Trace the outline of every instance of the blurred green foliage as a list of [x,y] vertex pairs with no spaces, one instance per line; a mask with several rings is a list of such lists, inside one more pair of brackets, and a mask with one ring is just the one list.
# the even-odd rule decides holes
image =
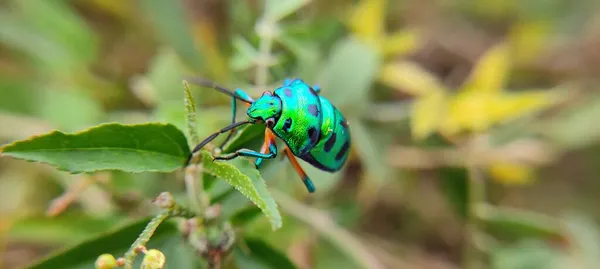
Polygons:
[[[193,86],[185,93],[182,77],[201,76],[233,89],[239,86],[255,97],[293,76],[323,87],[322,93],[349,118],[353,140],[351,157],[343,171],[331,175],[301,162],[315,183],[317,192],[308,195],[288,162],[279,158],[267,161],[258,176],[243,158],[227,164],[247,173],[228,178],[215,170],[201,177],[211,205],[219,205],[219,216],[232,224],[237,239],[230,253],[222,257],[224,268],[452,268],[597,268],[600,248],[597,201],[600,147],[598,73],[600,69],[599,3],[593,0],[530,0],[391,1],[381,0],[191,1],[11,0],[0,3],[0,146],[57,130],[64,133],[78,132],[108,122],[127,124],[165,123],[185,132],[192,125],[200,140],[230,122],[230,98],[217,92]],[[46,165],[2,157],[0,161],[0,268],[17,268],[36,263],[32,268],[89,268],[102,252],[122,256],[155,212],[148,202],[164,190],[173,193],[178,202],[187,200],[183,173],[131,173],[112,171],[73,175]],[[160,249],[166,256],[167,268],[203,268],[206,261],[183,240],[186,231],[171,221],[162,224],[147,247]],[[230,152],[239,147],[260,148],[264,126],[243,127],[224,151]],[[134,167],[142,160],[114,160],[117,164]],[[245,196],[228,184],[258,191]],[[185,114],[195,110],[196,122],[190,126]],[[172,171],[174,166],[164,162],[154,170]],[[155,137],[161,130],[151,130],[140,136]],[[258,209],[255,204],[271,197],[275,198]],[[206,235],[219,234],[220,226]]]

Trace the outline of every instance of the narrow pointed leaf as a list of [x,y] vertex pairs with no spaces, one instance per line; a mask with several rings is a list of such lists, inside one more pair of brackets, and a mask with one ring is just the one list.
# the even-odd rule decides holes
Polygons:
[[184,82],[184,87],[185,95],[184,99],[185,105],[187,131],[191,142],[195,145],[201,142],[200,141],[197,131],[196,115],[196,111],[195,102],[188,84],[185,80]]
[[532,212],[509,208],[503,208],[485,205],[480,205],[477,209],[477,217],[486,224],[491,233],[504,238],[509,237],[513,239],[536,238],[534,239],[556,240],[564,237],[560,221],[552,217]]
[[379,73],[379,78],[381,82],[397,90],[411,95],[418,96],[438,92],[445,91],[445,88],[439,80],[434,75],[429,73],[421,67],[413,63],[407,62],[397,62],[384,65]]
[[282,225],[282,219],[276,203],[269,192],[264,181],[259,172],[249,160],[241,157],[227,161],[213,161],[210,153],[204,150],[200,151],[203,169],[207,172],[219,178],[224,180],[253,202],[266,215],[270,222],[273,230],[279,229]]
[[423,96],[416,100],[414,104],[413,104],[411,120],[411,129],[413,137],[417,139],[424,139],[438,128],[440,121],[439,119],[444,115],[445,99],[444,92],[436,92]]
[[[116,228],[89,239],[53,254],[25,268],[30,269],[54,268],[73,269],[93,268],[96,260],[98,256],[104,253],[112,254],[116,258],[122,256],[136,239],[146,226],[150,219],[143,219]],[[150,249],[154,248],[159,249],[165,254],[168,268],[179,268],[184,269],[193,268],[197,268],[194,263],[198,260],[193,253],[184,243],[176,225],[172,222],[165,222],[160,225],[153,235],[149,242],[147,247]],[[133,268],[139,268],[142,259],[139,256]]]
[[244,241],[248,247],[249,251],[249,257],[256,261],[260,262],[265,268],[288,269],[293,269],[297,268],[295,264],[283,253],[261,239],[252,237],[245,237]]
[[119,170],[129,172],[171,172],[183,166],[190,152],[185,136],[181,131],[171,124],[152,123],[135,125],[123,125],[115,123],[107,123],[77,133],[67,134],[57,131],[34,137],[3,146],[0,151],[3,155],[26,160],[47,163],[60,169],[74,173],[89,172],[104,170]]
[[332,53],[324,70],[319,80],[319,82],[323,89],[321,94],[330,99],[332,103],[343,111],[351,108],[353,112],[358,110],[356,105],[364,104],[371,86],[377,77],[381,60],[375,49],[370,47],[355,39],[349,38],[341,41],[333,47]]
[[382,0],[361,0],[355,8],[354,7],[353,13],[348,22],[350,30],[362,40],[368,42],[374,42],[379,40],[382,36],[384,32],[384,14],[386,5],[386,1]]
[[274,21],[280,20],[293,13],[297,11],[310,2],[310,0],[268,0],[266,7],[267,8],[265,16]]
[[509,51],[508,46],[503,44],[493,47],[483,54],[473,69],[469,79],[465,86],[468,90],[488,92],[500,92],[505,85],[510,67]]

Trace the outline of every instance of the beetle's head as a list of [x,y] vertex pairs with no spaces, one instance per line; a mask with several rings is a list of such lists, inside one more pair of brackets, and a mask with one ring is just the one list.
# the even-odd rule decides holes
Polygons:
[[248,116],[253,119],[264,121],[267,127],[272,127],[281,114],[282,106],[281,100],[278,96],[274,96],[271,92],[265,91],[261,97],[251,104],[247,111]]

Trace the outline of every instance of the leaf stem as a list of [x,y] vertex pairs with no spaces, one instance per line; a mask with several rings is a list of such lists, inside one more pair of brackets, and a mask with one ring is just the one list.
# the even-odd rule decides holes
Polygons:
[[133,269],[133,265],[135,258],[139,252],[142,247],[144,247],[156,230],[161,223],[168,218],[170,214],[168,210],[164,210],[153,218],[147,225],[143,231],[136,240],[131,246],[129,250],[125,253],[124,257],[125,261],[125,266],[124,264],[125,269]]
[[485,181],[481,171],[475,163],[473,156],[477,156],[470,150],[466,168],[468,173],[468,178],[469,182],[468,187],[468,211],[464,236],[463,263],[463,268],[471,269],[472,268],[480,268],[481,263],[481,259],[477,242],[478,239],[482,238],[481,231],[481,223],[479,220],[477,212],[479,205],[484,204],[486,199],[485,192]]
[[164,209],[152,219],[131,246],[124,256],[124,265],[125,269],[133,269],[133,264],[137,255],[145,246],[161,223],[172,217],[194,218],[195,214],[189,210],[175,203],[174,199],[170,193],[164,191],[154,202]]

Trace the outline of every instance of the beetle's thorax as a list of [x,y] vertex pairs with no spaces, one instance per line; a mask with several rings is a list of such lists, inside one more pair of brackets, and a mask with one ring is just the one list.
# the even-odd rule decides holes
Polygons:
[[264,121],[271,118],[276,121],[279,117],[281,115],[282,105],[280,98],[277,96],[273,95],[269,92],[265,92],[261,97],[251,104],[247,111],[247,114],[250,118],[259,120]]

